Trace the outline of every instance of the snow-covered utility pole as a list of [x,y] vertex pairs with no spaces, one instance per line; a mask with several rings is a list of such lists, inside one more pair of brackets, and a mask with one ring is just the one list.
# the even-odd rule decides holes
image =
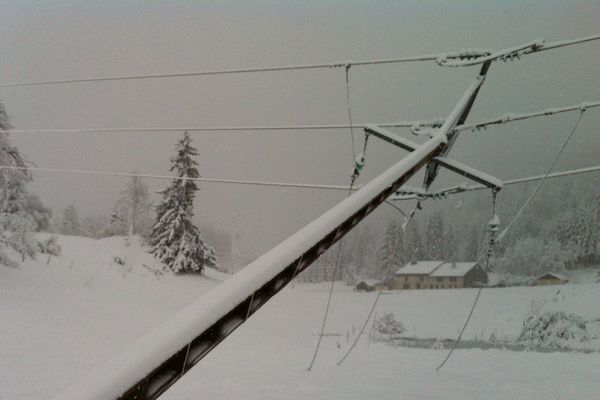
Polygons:
[[419,170],[445,151],[452,143],[451,133],[457,124],[464,120],[483,82],[489,66],[488,61],[439,130],[423,144],[418,146],[406,157],[315,220],[263,255],[204,296],[151,332],[102,367],[70,387],[56,399],[71,400],[156,399],[199,361],[314,261],[396,191]]

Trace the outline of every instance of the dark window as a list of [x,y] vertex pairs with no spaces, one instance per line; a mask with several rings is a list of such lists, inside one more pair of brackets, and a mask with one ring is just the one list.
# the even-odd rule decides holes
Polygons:
[[450,282],[456,282],[457,280],[457,278],[455,277],[451,277],[449,278]]
[[423,282],[424,278],[423,276],[420,276],[420,281]]
[[436,281],[438,282],[442,282],[443,281],[443,277],[436,277]]
[[420,283],[417,283],[416,285],[416,289],[420,289]]
[[409,289],[410,287],[410,285],[408,284],[404,284],[403,287],[403,289]]

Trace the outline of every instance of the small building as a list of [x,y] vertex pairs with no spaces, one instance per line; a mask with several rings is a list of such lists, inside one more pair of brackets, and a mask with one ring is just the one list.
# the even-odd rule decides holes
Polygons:
[[569,282],[568,278],[562,275],[553,272],[549,272],[541,275],[535,279],[536,285],[540,286],[549,285],[556,285],[565,284]]
[[436,261],[420,261],[410,263],[396,271],[395,276],[389,285],[391,289],[448,289],[455,288],[476,287],[486,284],[488,280],[487,274],[477,262],[462,262],[458,263],[454,262]]
[[375,280],[363,280],[358,283],[354,288],[357,291],[364,291],[369,292],[373,291],[386,290],[388,289],[387,285],[383,282]]

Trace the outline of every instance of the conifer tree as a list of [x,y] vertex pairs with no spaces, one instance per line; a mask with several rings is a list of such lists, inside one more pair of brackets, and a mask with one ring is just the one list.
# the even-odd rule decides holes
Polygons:
[[430,260],[443,260],[445,254],[444,237],[444,227],[442,214],[439,211],[434,213],[428,221],[427,228],[427,255]]
[[163,199],[156,209],[156,219],[150,234],[151,251],[156,258],[164,263],[165,267],[175,273],[186,272],[201,272],[206,267],[213,267],[216,263],[214,251],[211,247],[204,243],[199,230],[192,222],[194,197],[198,188],[193,179],[200,176],[196,167],[197,163],[192,157],[198,155],[198,151],[192,146],[190,135],[186,131],[183,138],[175,145],[177,155],[171,159],[171,169],[179,179],[174,179],[162,193]]
[[452,225],[448,225],[445,235],[446,240],[445,241],[444,256],[444,260],[456,262],[457,260],[457,239],[454,232]]
[[12,129],[3,104],[0,101],[0,165],[14,168],[12,169],[0,169],[0,264],[15,266],[17,264],[1,252],[1,247],[10,247],[18,252],[31,255],[35,253],[28,233],[35,230],[36,224],[33,218],[26,210],[26,184],[32,180],[30,173],[26,170],[27,164],[16,147],[11,144],[9,138],[7,130]]
[[481,242],[481,235],[479,230],[477,226],[473,226],[471,230],[465,251],[465,261],[474,262],[478,261],[480,254],[481,250],[482,250],[480,246]]
[[396,239],[397,227],[394,220],[390,220],[388,223],[379,248],[377,254],[378,271],[379,278],[386,278],[391,275],[393,268],[397,244]]
[[10,143],[9,137],[6,131],[12,128],[8,116],[5,111],[4,105],[0,101],[0,165],[10,167],[18,169],[0,169],[0,188],[2,195],[0,201],[0,213],[15,213],[23,210],[25,199],[25,184],[33,179],[30,174],[26,169],[19,169],[17,168],[26,168],[27,164],[20,154],[17,148]]
[[60,229],[62,234],[69,235],[77,235],[81,233],[79,219],[77,209],[72,205],[68,205],[63,211],[61,224]]
[[424,259],[425,253],[421,239],[418,225],[416,221],[412,221],[410,225],[409,229],[406,235],[406,244],[405,248],[406,252],[406,256],[409,261],[420,261]]

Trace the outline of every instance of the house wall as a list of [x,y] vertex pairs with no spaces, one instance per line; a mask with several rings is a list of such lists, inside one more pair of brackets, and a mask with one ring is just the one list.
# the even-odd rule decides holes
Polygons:
[[403,275],[395,278],[390,285],[390,290],[415,289],[443,289],[460,288],[464,287],[464,277],[434,277],[422,275]]
[[536,281],[536,285],[540,286],[551,285],[558,285],[566,283],[561,280],[557,279],[540,279]]
[[445,289],[460,288],[464,287],[464,277],[437,277],[427,276],[425,282],[425,288],[430,289]]
[[421,275],[401,275],[393,279],[390,286],[390,290],[413,289],[420,289],[424,288],[424,281],[427,276]]
[[487,284],[488,280],[487,274],[478,264],[466,274],[464,279],[465,281],[465,287],[479,287],[480,284]]

